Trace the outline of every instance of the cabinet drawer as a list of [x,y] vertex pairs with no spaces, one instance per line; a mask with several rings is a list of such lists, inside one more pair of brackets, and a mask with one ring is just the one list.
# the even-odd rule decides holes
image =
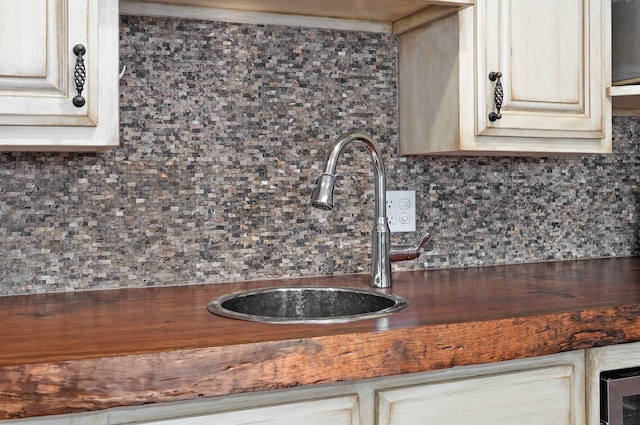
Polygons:
[[143,423],[155,425],[210,425],[214,424],[235,425],[251,425],[255,424],[268,425],[302,424],[307,425],[359,425],[359,399],[357,395],[344,395],[346,396],[319,399],[244,409],[240,409],[208,414],[160,420],[153,420]]
[[577,425],[582,416],[578,419],[575,412],[581,411],[583,404],[581,392],[576,389],[576,371],[573,365],[559,365],[551,367],[420,385],[379,391],[377,395],[378,424],[383,425],[441,424],[472,425],[500,424],[505,425],[539,425],[543,424],[564,425]]

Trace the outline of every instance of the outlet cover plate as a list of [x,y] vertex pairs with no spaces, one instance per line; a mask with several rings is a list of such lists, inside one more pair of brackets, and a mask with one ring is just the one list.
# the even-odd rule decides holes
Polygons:
[[416,211],[415,190],[395,190],[393,191],[386,191],[386,198],[387,216],[390,232],[416,232]]

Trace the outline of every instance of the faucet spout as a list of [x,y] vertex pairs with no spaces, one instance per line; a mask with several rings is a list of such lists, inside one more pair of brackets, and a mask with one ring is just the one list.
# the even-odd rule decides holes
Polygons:
[[335,182],[337,162],[344,148],[352,142],[358,142],[366,147],[370,155],[373,167],[375,183],[375,208],[374,223],[372,231],[372,237],[371,260],[372,264],[371,277],[371,286],[379,288],[390,288],[392,284],[391,273],[391,262],[389,257],[390,247],[390,234],[386,214],[386,176],[382,158],[371,139],[366,135],[357,131],[351,131],[340,136],[333,146],[327,159],[324,172],[318,180],[317,185],[312,194],[312,206],[323,209],[329,210],[333,208],[333,193]]

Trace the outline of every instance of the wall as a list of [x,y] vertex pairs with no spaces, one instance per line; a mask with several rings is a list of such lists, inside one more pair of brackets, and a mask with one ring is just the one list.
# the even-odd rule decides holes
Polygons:
[[[309,196],[332,142],[342,132],[358,127],[371,134],[385,158],[389,188],[417,190],[418,228],[434,235],[418,261],[393,265],[395,269],[455,267],[637,254],[638,250],[640,120],[633,118],[614,118],[614,155],[548,158],[397,157],[396,40],[388,35],[152,18],[121,17],[121,61],[127,68],[121,83],[121,147],[103,154],[0,154],[0,294],[14,294],[141,286],[205,283],[287,276],[309,276],[368,272],[373,184],[368,158],[360,149],[350,148],[337,168],[342,177],[335,192],[336,208],[329,213],[309,207]],[[418,233],[393,235],[394,242],[414,242]]]

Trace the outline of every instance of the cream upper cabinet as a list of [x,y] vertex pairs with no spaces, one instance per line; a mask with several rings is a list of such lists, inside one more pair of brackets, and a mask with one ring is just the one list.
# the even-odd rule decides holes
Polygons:
[[0,115],[0,150],[9,151],[34,150],[103,150],[118,145],[118,0],[1,0],[0,5]]
[[400,154],[510,154],[581,153],[607,153],[611,151],[611,105],[606,90],[610,83],[610,5],[608,0],[477,0],[474,7],[462,10],[458,14],[406,33],[399,36],[399,82]]

